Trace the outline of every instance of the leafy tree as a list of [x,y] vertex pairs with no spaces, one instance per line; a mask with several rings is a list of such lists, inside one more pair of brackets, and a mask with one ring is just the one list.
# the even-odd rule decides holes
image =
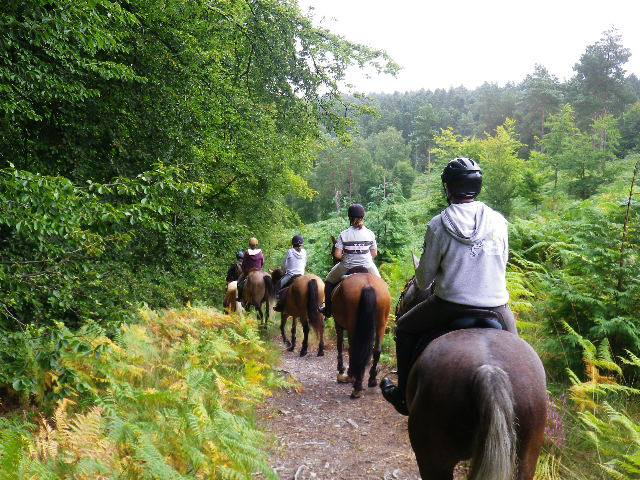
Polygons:
[[521,94],[518,107],[522,121],[520,126],[523,138],[527,144],[534,145],[534,137],[543,138],[545,123],[548,116],[556,112],[560,106],[562,95],[559,82],[557,78],[549,73],[546,68],[536,63],[533,73],[527,75],[523,82],[520,85]]
[[485,83],[477,89],[475,93],[476,99],[472,110],[477,123],[475,134],[480,135],[485,133],[490,134],[495,132],[497,127],[502,124],[509,118],[513,118],[515,114],[517,98],[514,86],[510,84],[504,88],[500,88],[497,84],[493,84]]
[[629,107],[623,114],[620,122],[621,138],[621,147],[623,151],[640,151],[640,102],[636,102]]
[[557,187],[560,169],[566,164],[571,161],[571,158],[565,158],[572,138],[579,134],[579,130],[575,124],[575,117],[573,108],[569,104],[565,104],[559,113],[549,117],[545,124],[548,131],[541,140],[541,145],[545,153],[545,157],[548,161],[553,171],[554,185],[554,189]]
[[430,102],[420,107],[412,125],[411,145],[414,148],[416,161],[415,160],[416,169],[420,170],[418,158],[426,162],[427,168],[431,169],[431,151],[435,145],[434,138],[442,121],[442,116],[440,112],[435,109]]
[[631,51],[623,46],[621,36],[614,28],[604,32],[602,38],[593,44],[589,45],[574,67],[576,74],[573,85],[573,101],[583,126],[587,126],[594,117],[605,113],[620,114],[624,106],[629,100],[629,93],[626,87],[624,66],[631,56]]
[[400,162],[395,165],[392,173],[393,179],[399,183],[401,187],[402,193],[405,198],[411,197],[412,189],[415,180],[417,175],[416,172],[409,162]]
[[515,120],[507,119],[504,124],[497,127],[495,135],[486,137],[481,143],[480,161],[484,172],[483,187],[484,193],[483,198],[488,204],[502,213],[506,216],[510,215],[512,208],[512,203],[519,189],[525,164],[516,154],[522,146],[517,137]]
[[274,0],[203,2],[145,0],[132,2],[39,2],[3,2],[0,8],[0,239],[2,262],[0,266],[0,323],[3,329],[20,330],[28,323],[61,320],[74,328],[91,318],[110,323],[140,301],[158,308],[213,296],[222,283],[224,261],[252,235],[263,237],[273,228],[272,217],[285,224],[292,216],[285,206],[285,197],[310,197],[313,193],[305,181],[320,128],[342,135],[350,124],[339,87],[350,65],[370,65],[391,72],[396,68],[383,53],[348,41],[311,23],[293,2]]
[[398,162],[408,162],[410,159],[410,149],[399,130],[389,126],[387,129],[371,136],[366,141],[367,147],[374,162],[380,165],[387,171],[392,171]]

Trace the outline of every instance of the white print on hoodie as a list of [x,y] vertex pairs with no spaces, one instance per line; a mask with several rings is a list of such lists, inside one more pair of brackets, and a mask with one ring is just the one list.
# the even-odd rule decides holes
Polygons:
[[471,203],[452,204],[429,222],[425,238],[424,249],[416,273],[417,286],[423,290],[427,288],[435,281],[435,295],[450,302],[466,305],[482,307],[494,307],[506,304],[510,300],[506,285],[506,266],[508,258],[508,235],[507,222],[503,216],[481,202],[476,201]]
[[306,266],[307,258],[307,254],[305,249],[302,247],[299,253],[295,248],[290,248],[287,253],[284,264],[285,272],[286,275],[304,275]]

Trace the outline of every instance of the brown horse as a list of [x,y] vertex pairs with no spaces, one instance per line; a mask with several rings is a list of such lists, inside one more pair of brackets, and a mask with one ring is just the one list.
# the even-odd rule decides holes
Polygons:
[[[293,280],[288,288],[284,309],[281,315],[280,329],[283,341],[288,347],[287,351],[295,351],[297,320],[298,318],[302,326],[304,335],[300,353],[301,358],[307,354],[308,348],[309,324],[313,327],[319,340],[317,356],[324,356],[324,316],[320,313],[319,308],[324,303],[324,283],[320,277],[312,274],[308,274],[297,277]],[[287,339],[285,331],[286,322],[289,317],[292,317],[291,342]],[[280,268],[271,273],[275,284],[283,276]]]
[[410,413],[408,423],[411,444],[415,454],[421,475],[424,480],[452,480],[454,467],[459,461],[471,459],[470,480],[533,480],[537,460],[543,443],[547,400],[545,374],[540,358],[528,344],[512,333],[502,330],[471,328],[451,332],[437,338],[419,355],[410,372],[406,395],[407,405]]
[[[258,319],[262,326],[266,327],[270,314],[271,305],[275,296],[274,289],[274,285],[271,277],[268,273],[261,271],[250,271],[246,278],[243,290],[243,304],[248,312],[252,307],[256,307]],[[266,305],[263,314],[262,307],[263,302]]]
[[[387,285],[380,277],[367,273],[355,273],[346,277],[334,290],[332,295],[333,313],[337,337],[338,383],[354,383],[351,398],[358,398],[362,396],[363,388],[363,380],[365,369],[372,355],[373,360],[369,373],[368,387],[373,387],[377,385],[377,366],[381,352],[382,342],[386,328],[391,304],[391,299]],[[344,375],[343,355],[343,338],[346,329],[349,343],[349,367],[346,375]]]

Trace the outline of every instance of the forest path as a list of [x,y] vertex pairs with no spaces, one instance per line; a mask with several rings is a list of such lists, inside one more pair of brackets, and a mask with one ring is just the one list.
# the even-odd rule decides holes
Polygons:
[[[310,339],[309,355],[299,358],[299,343],[295,352],[284,351],[280,368],[299,382],[301,386],[298,390],[288,390],[277,393],[264,404],[260,410],[261,422],[264,428],[277,437],[277,444],[271,452],[270,459],[272,466],[282,480],[329,480],[333,479],[356,480],[372,479],[393,480],[416,480],[420,478],[414,455],[409,442],[406,417],[399,415],[382,397],[378,388],[367,389],[364,396],[357,400],[350,399],[351,385],[336,383],[336,346],[330,341],[324,357],[316,357],[316,345]],[[274,339],[277,345],[284,347],[279,339]]]

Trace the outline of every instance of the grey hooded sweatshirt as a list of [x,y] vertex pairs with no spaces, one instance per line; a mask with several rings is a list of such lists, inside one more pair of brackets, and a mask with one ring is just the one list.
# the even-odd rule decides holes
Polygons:
[[470,203],[452,204],[429,222],[425,238],[424,248],[416,273],[417,286],[424,291],[435,280],[435,295],[447,301],[459,304],[481,307],[496,307],[508,303],[509,296],[506,286],[506,267],[508,256],[508,235],[507,222],[502,215],[481,202],[475,201]]

